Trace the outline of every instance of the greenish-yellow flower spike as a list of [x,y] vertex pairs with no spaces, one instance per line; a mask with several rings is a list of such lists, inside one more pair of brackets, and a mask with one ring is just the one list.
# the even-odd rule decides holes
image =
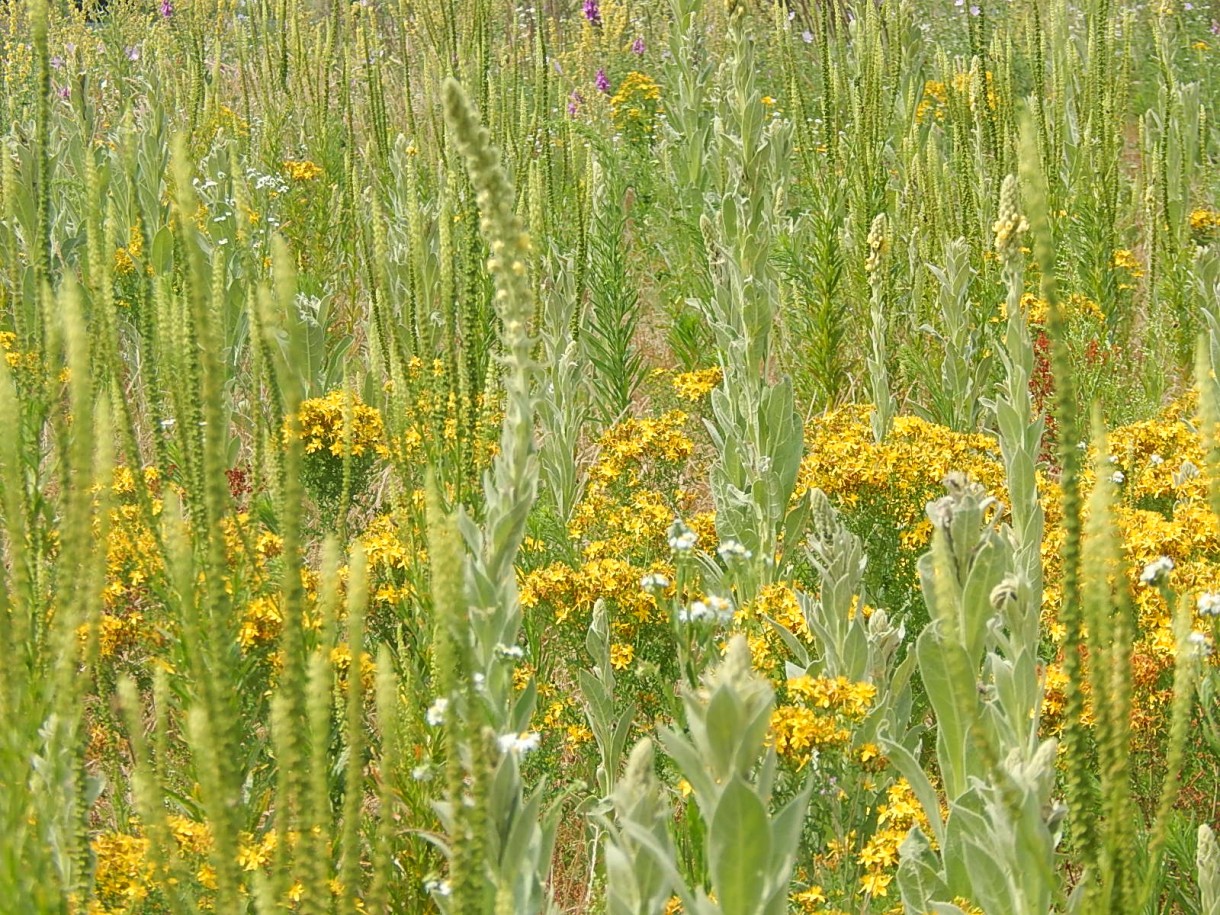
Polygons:
[[994,245],[996,252],[1003,262],[1019,254],[1019,237],[1030,227],[1019,210],[1018,188],[1015,176],[1009,174],[1002,183],[997,220],[993,227],[995,236]]
[[870,276],[876,273],[889,247],[888,232],[888,220],[886,215],[883,211],[877,215],[873,221],[867,239],[869,250],[869,254],[865,265],[866,271]]
[[479,120],[460,85],[449,78],[442,87],[446,121],[464,158],[476,192],[482,231],[492,252],[487,265],[496,286],[495,304],[504,326],[506,341],[510,349],[528,348],[528,322],[533,313],[533,295],[526,271],[531,247],[529,236],[515,212],[514,191],[501,165],[499,153],[491,142],[489,133]]

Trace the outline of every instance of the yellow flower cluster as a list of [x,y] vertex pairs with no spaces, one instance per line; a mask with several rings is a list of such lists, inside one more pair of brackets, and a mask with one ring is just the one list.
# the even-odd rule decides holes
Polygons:
[[860,892],[875,896],[886,896],[899,860],[899,847],[912,827],[918,825],[926,835],[931,835],[931,829],[924,811],[906,779],[900,779],[888,789],[886,801],[878,810],[877,830],[866,842],[857,855],[857,860],[866,870],[860,881]]
[[779,635],[768,620],[777,622],[805,642],[812,642],[812,637],[794,589],[785,583],[774,583],[761,588],[755,599],[744,604],[739,608],[734,622],[746,635],[756,667],[767,674],[774,674],[781,666],[786,650]]
[[1220,229],[1220,211],[1206,208],[1197,208],[1189,214],[1188,221],[1191,232],[1202,240],[1208,239]]
[[97,860],[94,875],[94,891],[104,911],[117,913],[132,911],[148,897],[154,872],[154,865],[149,859],[150,843],[147,838],[116,832],[106,832],[97,836],[90,845]]
[[111,492],[114,502],[109,512],[109,525],[106,540],[106,582],[102,592],[103,610],[99,622],[99,650],[102,657],[110,657],[133,647],[143,639],[155,637],[155,629],[147,624],[144,611],[147,605],[150,585],[163,571],[158,544],[138,497],[137,486],[144,489],[154,518],[161,514],[160,475],[154,466],[144,467],[139,476],[126,466],[118,466],[113,470]]
[[301,182],[314,180],[323,174],[323,169],[312,161],[304,160],[286,160],[283,164],[285,172],[290,180]]
[[650,76],[633,70],[622,81],[610,101],[612,118],[616,128],[630,139],[646,141],[652,139],[660,106],[660,87]]
[[135,260],[143,256],[144,242],[143,235],[139,221],[130,227],[127,247],[118,247],[114,254],[114,268],[116,273],[120,275],[129,275],[135,272]]
[[[623,551],[663,543],[666,528],[680,506],[671,503],[685,499],[685,492],[672,489],[668,495],[656,488],[640,489],[658,476],[682,467],[693,455],[695,445],[685,431],[688,416],[680,411],[670,411],[655,419],[627,419],[606,431],[600,441],[599,457],[589,472],[585,493],[574,512],[568,531],[573,538],[582,539],[598,533],[597,539],[614,541],[614,550]],[[598,554],[610,553],[611,547],[603,546],[592,551]],[[624,490],[632,494],[624,498],[620,493]]]
[[[1065,321],[1071,322],[1081,320],[1093,323],[1103,323],[1106,317],[1097,302],[1079,293],[1072,293],[1059,303]],[[1027,292],[1021,296],[1021,306],[1029,325],[1037,327],[1045,327],[1049,320],[1050,304],[1048,300]],[[1006,305],[1001,303],[1000,313],[1001,319],[1007,319]],[[1124,252],[1116,252],[1116,265],[1125,266],[1117,263],[1117,255]]]
[[[1195,605],[1198,594],[1220,592],[1220,525],[1208,505],[1202,446],[1193,426],[1193,395],[1170,404],[1156,419],[1129,424],[1111,432],[1108,442],[1111,458],[1104,469],[1118,489],[1114,515],[1125,552],[1128,582],[1137,615],[1138,630],[1133,653],[1133,727],[1137,740],[1148,746],[1163,733],[1172,686],[1176,648],[1171,607],[1167,606],[1158,588],[1144,586],[1139,579],[1145,567],[1165,556],[1174,562],[1170,583],[1178,594],[1185,594]],[[1047,501],[1048,530],[1043,549],[1046,583],[1043,608],[1044,628],[1056,642],[1064,636],[1058,621],[1063,536],[1057,490],[1050,488]],[[1055,730],[1061,722],[1065,678],[1059,663],[1048,665],[1042,711],[1048,728]],[[1086,489],[1092,488],[1094,452],[1090,448],[1089,467],[1082,482]]]
[[[951,97],[959,97],[965,100],[969,110],[975,112],[980,88],[973,71],[967,70],[958,70],[949,82],[930,80],[925,82],[922,96],[916,108],[915,115],[917,123],[924,123],[931,117],[937,120],[943,120],[948,110]],[[991,71],[986,71],[984,79],[987,108],[994,109],[997,103],[997,97],[993,84],[993,75]]]
[[[363,403],[353,391],[334,390],[324,396],[303,401],[299,408],[300,433],[307,455],[322,452],[341,458],[350,451],[353,456],[376,454],[383,457],[388,454],[384,441],[384,430],[380,412]],[[349,421],[351,429],[344,429]]]
[[11,369],[24,372],[35,372],[41,364],[40,353],[32,351],[24,353],[20,352],[18,345],[17,335],[10,331],[2,331],[0,335],[0,349],[4,352],[6,362]]
[[806,430],[807,452],[801,464],[796,493],[798,497],[812,487],[820,488],[847,510],[882,499],[889,519],[900,532],[900,543],[906,550],[925,547],[932,529],[924,514],[927,502],[943,493],[942,482],[950,471],[959,471],[982,484],[989,493],[1003,494],[1004,474],[996,441],[987,435],[959,433],[912,416],[896,417],[890,435],[880,445],[874,441],[869,419],[873,407],[866,405],[850,405],[830,411],[812,422]]
[[1115,268],[1126,270],[1133,278],[1140,278],[1144,276],[1144,272],[1138,260],[1130,250],[1126,249],[1116,249],[1113,254],[1113,264]]
[[722,381],[723,373],[720,367],[711,368],[682,373],[675,376],[672,382],[675,391],[680,398],[692,403],[700,401],[707,396]]
[[807,762],[812,751],[834,745],[841,747],[851,740],[851,724],[859,722],[867,715],[876,696],[876,686],[866,682],[852,682],[843,677],[829,678],[804,675],[787,681],[787,694],[792,703],[778,706],[772,713],[771,724],[772,739],[778,753],[801,766]]

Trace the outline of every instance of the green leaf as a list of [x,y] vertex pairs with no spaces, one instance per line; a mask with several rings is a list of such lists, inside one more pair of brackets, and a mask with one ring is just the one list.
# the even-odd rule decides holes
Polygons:
[[163,275],[169,274],[173,268],[173,251],[174,247],[173,236],[168,226],[163,226],[155,235],[152,241],[149,262],[156,273]]
[[948,797],[954,799],[966,791],[971,773],[969,735],[978,713],[977,689],[974,682],[961,682],[953,671],[972,670],[962,645],[938,637],[937,624],[932,624],[917,638],[916,649],[921,674],[930,701],[936,714],[938,757]]
[[724,915],[755,915],[762,901],[767,867],[771,854],[771,830],[764,804],[740,776],[733,776],[725,788],[712,820],[709,838],[712,877],[718,900]]

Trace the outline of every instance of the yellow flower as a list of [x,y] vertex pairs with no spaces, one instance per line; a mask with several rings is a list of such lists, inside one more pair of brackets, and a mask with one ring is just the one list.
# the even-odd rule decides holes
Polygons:
[[287,160],[283,163],[286,174],[292,181],[311,181],[323,174],[323,169],[313,162],[306,160],[297,161]]
[[610,646],[610,658],[613,668],[617,670],[623,670],[629,667],[634,660],[635,650],[633,645],[629,644],[619,644],[617,643]]
[[868,872],[860,878],[860,892],[874,897],[885,897],[888,893],[887,887],[893,879],[893,875],[885,872]]
[[675,376],[672,383],[676,393],[680,398],[692,402],[700,401],[705,397],[720,383],[723,374],[719,366],[711,368],[683,373]]

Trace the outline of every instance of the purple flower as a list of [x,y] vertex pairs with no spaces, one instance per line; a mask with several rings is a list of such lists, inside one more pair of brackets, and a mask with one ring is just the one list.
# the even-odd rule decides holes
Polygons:
[[801,37],[804,43],[808,44],[812,42],[814,37],[811,31],[806,30],[802,32]]
[[583,13],[586,19],[592,24],[596,26],[601,26],[602,22],[598,0],[584,0],[583,9]]
[[981,11],[980,7],[976,5],[972,5],[969,11],[971,16],[979,16]]
[[638,55],[643,55],[645,52],[645,42],[643,37],[639,36],[634,41],[631,47],[632,52]]
[[577,90],[573,90],[569,98],[567,106],[567,112],[570,117],[576,117],[580,108],[584,101],[582,94]]
[[125,49],[125,55],[129,61],[135,62],[139,60],[140,56],[140,51],[138,46],[130,46]]
[[1211,25],[1210,30],[1214,36],[1215,35],[1220,36],[1220,19],[1213,19]]
[[161,0],[160,7],[160,12],[163,17],[168,19],[173,15],[174,11],[172,0]]
[[62,56],[56,55],[50,58],[49,63],[52,68],[58,70],[63,68],[64,60]]
[[70,98],[70,89],[66,86],[62,86],[57,88],[57,94],[60,99],[66,100]]
[[597,90],[605,94],[609,94],[611,90],[611,85],[604,68],[599,68],[596,75],[595,84]]

